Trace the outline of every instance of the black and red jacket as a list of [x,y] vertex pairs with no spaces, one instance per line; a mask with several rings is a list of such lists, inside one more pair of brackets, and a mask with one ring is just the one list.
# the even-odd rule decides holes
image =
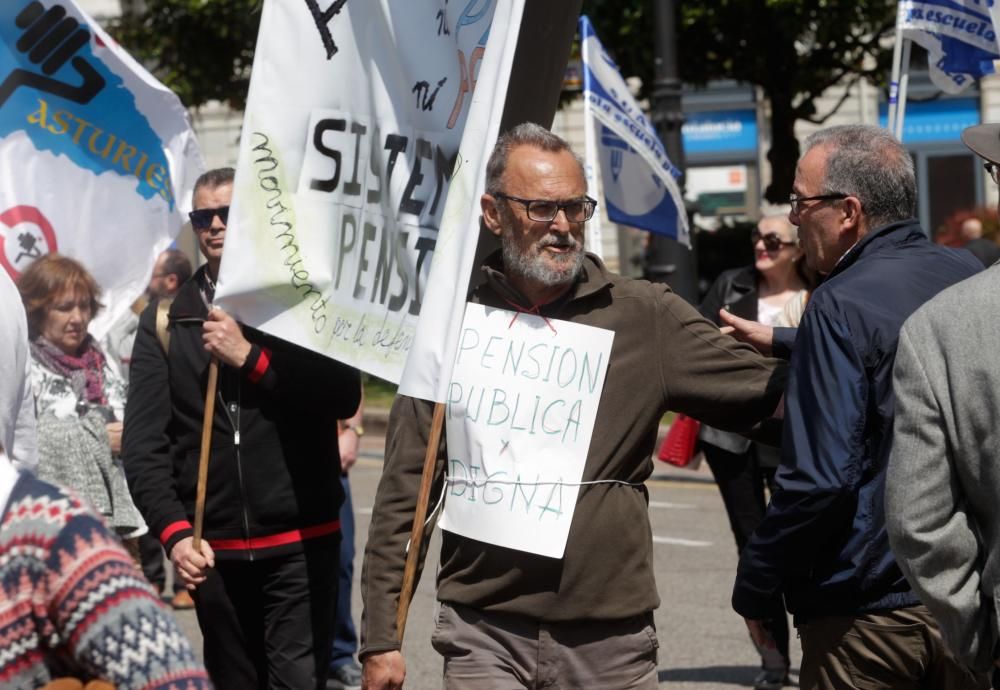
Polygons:
[[[331,537],[339,532],[339,511],[343,498],[337,442],[337,420],[353,416],[360,402],[360,382],[357,370],[246,326],[242,331],[253,347],[243,367],[238,370],[220,363],[207,486],[204,535],[219,559],[255,559],[299,551],[303,540]],[[156,302],[150,303],[141,316],[132,356],[129,393],[125,414],[122,458],[131,492],[152,533],[158,537],[168,553],[177,541],[192,534],[201,433],[210,357],[203,347],[202,332],[208,309],[202,295],[205,267],[182,286],[169,310],[169,351],[165,354],[156,333]]]

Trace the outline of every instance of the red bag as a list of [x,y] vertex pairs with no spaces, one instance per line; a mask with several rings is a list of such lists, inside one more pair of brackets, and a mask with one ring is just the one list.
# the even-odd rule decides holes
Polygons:
[[680,467],[687,467],[695,455],[695,450],[701,423],[695,419],[683,414],[678,414],[671,425],[658,451],[657,458],[661,461]]

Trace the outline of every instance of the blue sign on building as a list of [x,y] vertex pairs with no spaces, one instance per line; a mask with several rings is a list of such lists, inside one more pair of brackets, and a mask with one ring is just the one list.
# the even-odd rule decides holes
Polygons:
[[743,109],[739,110],[695,112],[685,114],[686,121],[682,128],[682,136],[685,155],[712,154],[726,153],[743,154],[750,153],[755,155],[757,150],[757,128],[756,113],[754,109]]
[[[907,102],[904,115],[902,140],[905,144],[958,141],[962,129],[981,123],[977,98],[961,98],[921,102]],[[883,127],[887,127],[887,104],[883,103],[880,107],[879,123]]]

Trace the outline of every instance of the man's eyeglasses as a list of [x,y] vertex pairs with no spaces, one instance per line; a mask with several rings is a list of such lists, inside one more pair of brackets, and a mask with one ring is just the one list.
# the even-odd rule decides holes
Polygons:
[[209,208],[194,210],[189,213],[189,217],[192,227],[196,230],[204,230],[209,228],[217,214],[224,226],[228,222],[229,205],[217,208]]
[[1000,166],[994,163],[990,162],[984,163],[984,168],[991,178],[995,184],[1000,185]]
[[762,241],[766,250],[771,251],[777,251],[783,246],[792,246],[797,244],[797,241],[791,241],[783,240],[779,234],[774,232],[762,234],[759,229],[754,228],[751,232],[750,236],[752,245],[756,245],[758,241]]
[[789,202],[791,206],[792,214],[799,215],[801,211],[801,203],[809,201],[828,201],[845,199],[851,195],[840,193],[833,193],[821,195],[802,197],[792,193],[789,197]]
[[597,206],[597,201],[589,196],[564,202],[559,202],[550,200],[524,199],[497,192],[493,197],[517,202],[523,205],[530,220],[537,222],[552,222],[561,210],[565,213],[567,221],[573,223],[585,222],[591,219]]

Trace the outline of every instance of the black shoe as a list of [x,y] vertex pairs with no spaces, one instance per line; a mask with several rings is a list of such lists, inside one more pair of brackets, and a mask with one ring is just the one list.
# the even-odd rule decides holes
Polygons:
[[362,681],[362,670],[359,664],[352,659],[348,662],[331,670],[326,686],[327,690],[360,690]]

